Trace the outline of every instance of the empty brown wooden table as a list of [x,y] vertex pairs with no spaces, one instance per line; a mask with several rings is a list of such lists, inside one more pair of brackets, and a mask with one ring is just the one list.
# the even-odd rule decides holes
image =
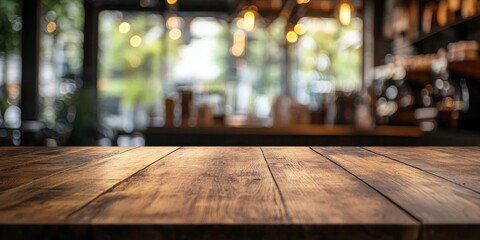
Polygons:
[[42,238],[73,239],[346,239],[480,239],[480,147],[199,147],[60,147],[56,148],[4,147],[0,149],[0,239],[38,239]]

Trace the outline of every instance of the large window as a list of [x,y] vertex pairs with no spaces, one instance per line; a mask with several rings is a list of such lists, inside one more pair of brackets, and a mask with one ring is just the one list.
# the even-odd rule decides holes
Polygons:
[[[214,18],[180,18],[176,16],[169,16],[164,19],[160,14],[112,11],[105,11],[100,14],[99,72],[98,86],[101,105],[100,115],[102,123],[109,127],[127,132],[144,129],[149,126],[163,126],[165,122],[165,99],[174,101],[177,109],[180,101],[184,101],[183,117],[191,113],[185,108],[191,108],[207,106],[215,114],[224,114],[224,102],[225,82],[227,74],[227,47],[228,25],[224,22]],[[175,109],[174,115],[169,117],[182,118]],[[188,92],[190,97],[185,98]]]
[[341,26],[336,19],[324,18],[304,18],[299,21],[307,30],[294,45],[290,54],[292,67],[291,76],[282,75],[286,66],[285,30],[288,22],[280,18],[271,23],[266,27],[260,24],[252,32],[245,31],[236,20],[229,24],[216,18],[194,17],[179,17],[175,15],[162,15],[144,12],[103,11],[100,16],[99,67],[98,90],[99,89],[101,122],[109,127],[129,132],[143,129],[149,126],[180,125],[186,124],[190,126],[201,125],[190,120],[208,112],[208,117],[217,116],[242,116],[254,121],[249,123],[267,125],[271,123],[271,109],[276,97],[281,96],[282,78],[288,79],[291,84],[290,92],[298,102],[309,106],[313,110],[322,102],[322,93],[351,92],[359,89],[361,83],[362,49],[362,20],[356,19],[348,26]]
[[231,62],[233,71],[229,78],[229,100],[227,106],[229,115],[234,116],[229,123],[235,125],[251,124],[256,125],[270,125],[270,113],[272,104],[275,98],[280,94],[281,86],[281,70],[284,59],[283,49],[285,21],[280,18],[270,24],[269,27],[262,26],[262,19],[260,18],[256,27],[253,31],[249,32],[242,29],[241,18],[234,21],[231,28],[232,41],[230,51],[232,60]]
[[355,18],[350,25],[346,26],[341,25],[336,18],[303,18],[298,22],[304,26],[307,32],[300,37],[296,45],[295,54],[293,54],[295,65],[292,72],[296,98],[301,103],[308,105],[314,110],[323,104],[325,94],[332,94],[337,91],[350,93],[361,88],[362,48],[363,28],[361,19]]
[[72,129],[72,124],[76,116],[76,107],[74,104],[74,96],[82,82],[81,78],[83,57],[83,31],[84,15],[83,0],[42,0],[42,11],[40,25],[40,55],[39,78],[39,92],[40,114],[39,119],[44,123],[46,127],[43,131],[45,135],[45,144],[51,146],[61,145],[65,144]]
[[[225,96],[227,75],[228,37],[228,24],[222,20],[208,17],[180,18],[173,16],[169,16],[166,21],[166,25],[169,30],[165,38],[166,43],[169,48],[165,59],[167,66],[167,76],[164,95],[169,100],[174,100],[177,104],[181,106],[181,114],[176,114],[175,118],[181,118],[183,122],[177,122],[176,125],[180,124],[193,126],[196,125],[212,125],[212,121],[201,121],[201,118],[212,120],[212,116],[218,116],[220,121],[225,114]],[[173,34],[177,26],[181,33],[178,39]],[[176,26],[172,26],[171,21],[177,21]]]
[[164,32],[163,18],[159,14],[113,11],[104,11],[100,13],[99,40],[99,67],[98,86],[100,106],[100,122],[111,128],[123,130],[127,132],[148,127],[151,117],[161,116],[161,104],[163,96],[162,85],[162,79],[165,75],[162,66],[161,57],[162,51],[167,51],[161,40]]
[[[21,9],[21,5],[20,1],[14,0],[2,0],[0,3],[0,128],[19,128],[21,124],[19,102],[20,98],[21,64],[20,50],[21,42],[21,32],[22,26]],[[8,137],[2,132],[0,132],[0,139]],[[17,140],[13,139],[15,144],[19,144],[19,137]]]

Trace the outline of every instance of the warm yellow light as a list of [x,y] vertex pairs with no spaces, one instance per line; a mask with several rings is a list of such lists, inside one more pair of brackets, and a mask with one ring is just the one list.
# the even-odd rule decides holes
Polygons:
[[437,23],[441,26],[443,26],[447,24],[448,22],[448,3],[445,1],[440,1],[437,8]]
[[46,27],[46,31],[49,33],[53,33],[56,30],[57,26],[55,22],[52,21],[48,23]]
[[240,30],[236,30],[233,36],[233,45],[230,51],[233,56],[239,57],[244,55],[245,49],[246,36],[244,31]]
[[133,35],[130,39],[130,45],[133,47],[138,47],[140,46],[142,42],[142,38],[141,37],[137,35]]
[[297,4],[306,4],[310,2],[310,0],[297,0]]
[[167,19],[166,24],[167,28],[170,29],[179,28],[181,24],[181,21],[179,17],[175,17],[173,16]]
[[239,28],[243,28],[243,23],[244,25],[243,18],[238,18],[238,20],[236,22],[236,26]]
[[239,30],[235,31],[233,38],[234,36],[234,43],[245,42],[245,33],[243,31]]
[[303,25],[298,23],[298,24],[295,25],[294,28],[295,33],[299,35],[302,35],[306,33],[306,27]]
[[119,31],[120,33],[125,34],[129,32],[131,28],[130,24],[127,22],[123,22],[119,24]]
[[136,68],[140,66],[142,62],[142,61],[141,57],[137,56],[137,55],[130,57],[128,61],[129,61],[129,65],[133,68]]
[[459,10],[460,10],[461,2],[460,0],[448,0],[448,7],[451,12],[455,12]]
[[168,4],[172,5],[177,3],[177,0],[166,0]]
[[255,26],[255,14],[254,12],[249,10],[245,12],[243,20],[243,27],[246,31],[250,32],[254,30]]
[[239,45],[234,45],[230,50],[231,54],[236,57],[240,57],[244,55],[244,47],[243,47]]
[[286,40],[290,43],[295,43],[298,39],[298,35],[293,31],[288,31],[286,35]]
[[351,22],[352,14],[353,10],[353,6],[347,2],[343,2],[340,4],[339,11],[339,20],[341,24],[345,25],[349,25]]
[[169,32],[169,37],[173,40],[178,40],[182,35],[182,33],[180,29],[176,28],[172,29]]

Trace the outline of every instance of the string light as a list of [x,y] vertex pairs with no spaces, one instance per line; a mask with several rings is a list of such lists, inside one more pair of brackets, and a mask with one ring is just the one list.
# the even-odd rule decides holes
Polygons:
[[297,4],[306,4],[310,2],[310,0],[297,0]]
[[243,20],[243,18],[238,18],[238,20],[236,22],[236,26],[239,28],[243,28],[243,23],[244,25]]
[[353,13],[353,7],[348,1],[344,1],[340,4],[339,9],[339,15],[338,13],[339,20],[342,25],[349,25],[351,22],[352,17]]
[[142,42],[142,38],[141,37],[137,35],[133,35],[130,39],[130,44],[132,47],[136,47],[135,48],[140,46]]
[[249,10],[245,12],[243,20],[243,27],[246,31],[250,32],[254,30],[255,26],[255,13],[251,10]]
[[244,32],[241,30],[236,30],[233,36],[233,45],[230,50],[233,56],[238,57],[243,56],[245,51],[246,40],[246,36]]
[[183,19],[179,17],[173,16],[172,16],[168,18],[166,22],[166,25],[168,29],[181,28],[181,27],[183,24]]
[[127,22],[123,22],[119,24],[119,31],[120,33],[125,34],[129,32],[131,28],[130,24]]
[[286,40],[290,43],[295,43],[298,39],[298,35],[295,33],[296,32],[291,30],[287,32],[286,36]]
[[136,55],[131,57],[130,57],[128,61],[129,61],[129,63],[130,67],[135,68],[139,67],[141,65],[142,61],[141,57]]
[[302,35],[306,33],[306,28],[303,24],[297,23],[294,27],[294,32],[298,35]]
[[181,30],[177,28],[174,28],[169,31],[169,36],[172,40],[176,40],[181,39],[179,38],[183,35],[182,34]]

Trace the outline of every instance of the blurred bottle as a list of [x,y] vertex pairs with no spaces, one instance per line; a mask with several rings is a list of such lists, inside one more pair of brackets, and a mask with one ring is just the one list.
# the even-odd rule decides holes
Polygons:
[[175,114],[175,100],[172,98],[166,98],[165,101],[165,120],[164,126],[168,127],[172,127],[174,126]]
[[383,67],[376,70],[376,75],[372,91],[376,100],[375,107],[376,116],[377,116],[376,120],[377,124],[408,125],[416,125],[417,122],[414,116],[414,111],[415,99],[412,88],[405,78],[406,76],[406,71],[404,67],[396,64],[394,64],[392,56],[387,56],[386,60],[387,64]]
[[458,127],[459,117],[459,111],[467,111],[469,103],[468,88],[464,79],[453,79],[448,69],[447,55],[444,50],[439,52],[439,58],[432,63],[432,72],[431,95],[433,102],[439,113],[438,115],[437,122],[440,127],[445,127],[454,128]]

